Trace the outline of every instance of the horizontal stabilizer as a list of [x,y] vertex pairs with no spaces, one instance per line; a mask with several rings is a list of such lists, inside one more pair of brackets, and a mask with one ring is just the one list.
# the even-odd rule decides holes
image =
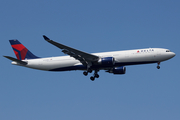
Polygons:
[[8,56],[3,56],[8,59],[16,62],[23,65],[27,65],[27,62],[19,60],[15,58]]

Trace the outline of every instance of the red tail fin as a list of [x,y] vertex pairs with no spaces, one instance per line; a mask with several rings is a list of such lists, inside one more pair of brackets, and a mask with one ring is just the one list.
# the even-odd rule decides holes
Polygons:
[[36,56],[32,53],[22,44],[17,40],[9,40],[15,54],[18,60],[31,59],[39,58]]

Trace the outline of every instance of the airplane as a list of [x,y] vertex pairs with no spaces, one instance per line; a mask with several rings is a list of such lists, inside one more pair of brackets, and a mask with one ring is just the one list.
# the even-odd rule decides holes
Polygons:
[[94,82],[95,78],[99,78],[99,76],[98,72],[101,70],[105,70],[105,72],[111,73],[119,75],[127,73],[126,72],[126,67],[124,66],[133,65],[144,64],[157,63],[157,69],[160,69],[160,62],[162,62],[172,58],[175,56],[175,53],[170,51],[169,49],[157,48],[133,49],[135,50],[114,51],[112,52],[90,53],[87,53],[62,44],[54,41],[48,38],[47,36],[43,35],[44,39],[48,42],[57,47],[61,49],[63,53],[68,55],[70,56],[66,56],[50,57],[44,58],[38,57],[31,52],[22,44],[17,40],[16,39],[12,40],[9,40],[15,54],[17,58],[15,58],[8,56],[3,56],[5,57],[10,60],[11,60],[13,65],[16,65],[35,69],[49,71],[63,71],[80,70],[85,71],[82,73],[86,76],[93,71],[94,71],[94,75],[89,78]]

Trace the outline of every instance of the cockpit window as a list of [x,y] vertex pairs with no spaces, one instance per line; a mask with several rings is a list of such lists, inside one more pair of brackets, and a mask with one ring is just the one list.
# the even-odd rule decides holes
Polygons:
[[166,50],[166,52],[170,52],[170,50]]

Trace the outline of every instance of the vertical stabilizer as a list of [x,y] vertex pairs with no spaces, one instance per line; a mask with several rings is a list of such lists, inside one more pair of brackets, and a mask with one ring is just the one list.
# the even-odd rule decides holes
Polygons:
[[40,58],[36,56],[32,53],[22,44],[17,40],[9,40],[15,54],[18,60],[31,59],[33,59]]

